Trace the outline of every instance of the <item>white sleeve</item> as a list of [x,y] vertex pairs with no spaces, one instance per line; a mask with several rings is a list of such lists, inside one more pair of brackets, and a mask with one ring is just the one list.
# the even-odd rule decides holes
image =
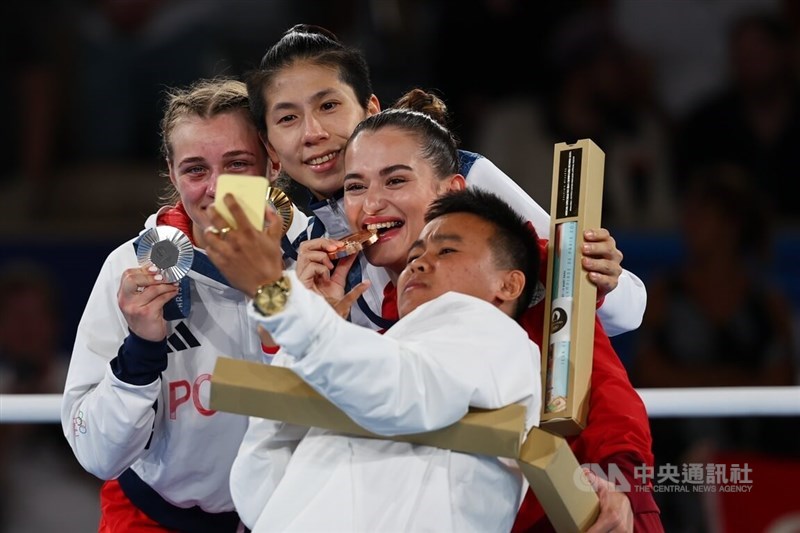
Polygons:
[[[521,216],[532,223],[539,237],[549,239],[550,231],[550,215],[532,198],[508,176],[488,159],[481,156],[474,161],[466,177],[467,184],[492,192],[508,203]],[[623,269],[617,287],[606,296],[598,311],[598,316],[607,334],[613,336],[637,329],[643,320],[647,297],[645,285],[635,274]]]
[[607,335],[611,337],[637,329],[641,325],[647,302],[647,293],[644,283],[635,275],[629,271],[623,269],[618,285],[615,289],[606,295],[602,304],[596,311]]
[[340,317],[323,299],[301,285],[293,272],[287,272],[292,282],[292,290],[285,310],[271,317],[261,317],[261,322],[277,342],[297,359],[287,366],[364,428],[377,434],[396,435],[429,431],[447,426],[459,420],[471,406],[492,409],[519,402],[527,406],[529,425],[537,424],[541,400],[539,351],[519,325],[491,304],[463,294],[449,293],[420,307],[397,323],[384,335],[348,322]]
[[469,187],[477,187],[495,194],[507,203],[521,216],[532,223],[539,237],[547,239],[550,232],[550,214],[532,198],[515,182],[486,157],[480,156],[474,162],[465,178]]
[[308,428],[250,416],[248,427],[231,469],[230,480],[231,495],[236,509],[243,523],[252,530],[266,504],[283,476],[293,453],[300,441],[307,432]]
[[154,404],[159,396],[161,387],[160,378],[150,384],[138,386],[122,382],[113,375],[109,362],[115,357],[129,331],[116,300],[124,260],[129,253],[131,264],[135,265],[136,261],[131,244],[127,243],[128,250],[116,249],[104,263],[88,301],[78,327],[61,406],[62,429],[80,464],[89,472],[102,479],[114,479],[139,457],[150,438],[155,418]]

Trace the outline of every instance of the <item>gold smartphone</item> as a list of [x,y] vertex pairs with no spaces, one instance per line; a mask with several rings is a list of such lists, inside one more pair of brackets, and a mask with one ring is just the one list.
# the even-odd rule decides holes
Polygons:
[[266,196],[269,183],[265,177],[233,174],[225,174],[218,177],[214,207],[219,214],[227,221],[231,228],[236,228],[235,220],[223,200],[227,193],[232,193],[252,224],[259,231],[263,230],[266,205]]

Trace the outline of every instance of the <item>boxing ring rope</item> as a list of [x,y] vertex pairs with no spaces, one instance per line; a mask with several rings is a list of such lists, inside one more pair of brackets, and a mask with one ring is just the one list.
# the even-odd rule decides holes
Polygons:
[[[636,389],[646,406],[650,418],[693,417],[793,416],[800,416],[800,385],[790,387],[740,387],[718,388],[682,388]],[[44,394],[22,395],[0,394],[0,423],[60,423],[61,394]]]

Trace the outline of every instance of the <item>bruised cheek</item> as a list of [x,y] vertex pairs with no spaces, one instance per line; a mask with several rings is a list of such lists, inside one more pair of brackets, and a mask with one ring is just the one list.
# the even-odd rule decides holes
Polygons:
[[180,196],[185,206],[194,205],[202,201],[206,194],[208,187],[207,181],[203,180],[204,181],[190,182],[183,182],[179,188]]
[[207,188],[204,181],[202,186],[198,183],[185,184],[179,191],[180,198],[183,205],[196,227],[203,228],[208,224],[207,217],[209,216],[203,211],[201,206],[205,201]]

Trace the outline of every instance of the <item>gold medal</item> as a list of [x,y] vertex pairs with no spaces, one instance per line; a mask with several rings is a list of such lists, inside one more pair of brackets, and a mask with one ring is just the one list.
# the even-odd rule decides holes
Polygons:
[[337,239],[344,243],[342,247],[334,251],[328,252],[329,259],[338,259],[361,251],[364,247],[374,243],[378,240],[378,233],[370,230],[365,230]]

